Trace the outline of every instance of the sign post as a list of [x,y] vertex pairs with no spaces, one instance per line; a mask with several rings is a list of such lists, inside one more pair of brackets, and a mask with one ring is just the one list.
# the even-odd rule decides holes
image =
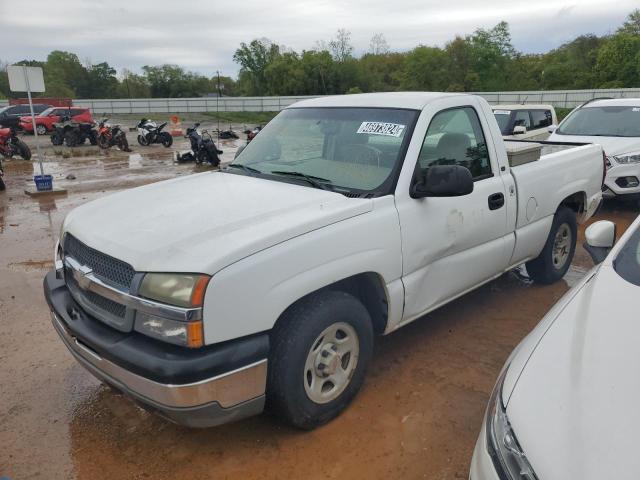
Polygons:
[[7,66],[10,90],[17,92],[27,92],[30,109],[33,131],[35,139],[41,177],[44,173],[40,145],[35,118],[31,93],[34,92],[45,92],[45,88],[43,75],[43,71],[41,67],[31,67],[19,65]]

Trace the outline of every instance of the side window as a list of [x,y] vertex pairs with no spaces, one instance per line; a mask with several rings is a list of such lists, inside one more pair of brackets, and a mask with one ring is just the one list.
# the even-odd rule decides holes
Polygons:
[[532,128],[537,129],[544,128],[552,124],[552,118],[550,110],[531,110]]
[[527,130],[531,130],[531,124],[528,110],[517,110],[514,119],[514,126],[524,126]]
[[474,181],[493,176],[485,138],[477,113],[472,107],[462,107],[441,111],[435,115],[429,126],[420,152],[418,161],[420,168],[426,169],[434,165],[450,165],[454,164],[466,167],[471,171]]

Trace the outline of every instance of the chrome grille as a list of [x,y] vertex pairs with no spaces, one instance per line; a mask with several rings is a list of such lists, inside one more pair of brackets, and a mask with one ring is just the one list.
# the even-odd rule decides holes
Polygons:
[[91,268],[96,275],[115,286],[124,288],[128,291],[130,288],[132,280],[135,274],[135,270],[128,264],[96,250],[86,245],[71,235],[67,233],[64,238],[64,243],[63,248],[65,256],[69,256],[73,258],[81,264]]
[[89,302],[91,310],[98,309],[98,311],[93,313],[101,313],[124,319],[126,312],[126,306],[106,298],[100,295],[90,291],[82,290],[73,277],[73,276],[70,272],[65,275],[67,285],[76,298],[77,300]]

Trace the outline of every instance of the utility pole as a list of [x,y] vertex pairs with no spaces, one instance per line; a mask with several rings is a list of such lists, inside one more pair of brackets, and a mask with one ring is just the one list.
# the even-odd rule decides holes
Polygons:
[[216,70],[217,78],[217,86],[218,94],[216,98],[216,102],[217,124],[217,137],[219,143],[220,137],[220,126],[219,105],[219,100],[221,95],[220,84],[220,74],[219,70]]

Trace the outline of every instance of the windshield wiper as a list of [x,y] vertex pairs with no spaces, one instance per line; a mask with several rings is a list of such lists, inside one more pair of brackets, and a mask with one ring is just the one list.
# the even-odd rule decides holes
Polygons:
[[225,169],[233,168],[240,169],[248,173],[253,174],[259,174],[263,173],[263,172],[255,168],[246,166],[247,165],[239,164],[232,163],[227,165]]
[[297,177],[305,180],[311,185],[315,188],[321,189],[329,191],[333,191],[333,188],[330,186],[331,180],[320,177],[305,174],[301,172],[293,171],[272,171],[269,173],[273,174],[287,176]]

